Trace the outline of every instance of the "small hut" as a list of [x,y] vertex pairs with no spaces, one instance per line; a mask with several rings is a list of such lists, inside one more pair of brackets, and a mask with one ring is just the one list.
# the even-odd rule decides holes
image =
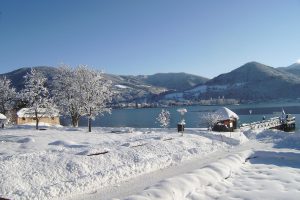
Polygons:
[[[47,111],[46,109],[40,108],[38,114],[39,119],[39,123],[44,123],[50,125],[60,125],[59,112],[57,109],[51,109],[51,111]],[[29,108],[23,108],[17,112],[17,123],[18,125],[27,124],[31,124],[36,123],[36,119],[34,110]]]
[[6,116],[0,113],[0,128],[4,128],[4,125],[7,118]]
[[213,131],[226,132],[233,132],[237,127],[237,120],[239,119],[238,115],[229,109],[225,107],[222,107],[215,111],[215,113],[218,119],[214,126],[213,127]]

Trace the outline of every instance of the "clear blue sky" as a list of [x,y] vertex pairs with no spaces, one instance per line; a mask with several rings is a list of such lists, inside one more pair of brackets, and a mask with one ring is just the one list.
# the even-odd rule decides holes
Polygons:
[[183,0],[179,1],[173,0],[42,0],[0,0],[0,73],[8,72],[21,67],[44,66],[57,66],[62,63],[73,65],[86,64],[112,74],[151,74],[159,72],[186,72],[211,78],[221,73],[228,72],[250,61],[257,61],[275,67],[290,65],[300,59],[300,0]]

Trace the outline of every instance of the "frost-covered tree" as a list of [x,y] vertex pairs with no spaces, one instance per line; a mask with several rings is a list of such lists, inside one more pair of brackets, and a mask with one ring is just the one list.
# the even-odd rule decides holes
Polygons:
[[82,101],[82,106],[84,115],[86,115],[88,119],[88,129],[91,133],[91,126],[92,120],[94,120],[97,115],[102,114],[106,112],[110,113],[111,109],[106,105],[112,101],[111,81],[105,80],[101,72],[96,70],[90,69],[86,66],[79,66],[75,71],[75,75],[78,79],[79,83],[79,91],[81,95]]
[[70,116],[72,121],[72,125],[76,127],[78,123],[81,116],[87,116],[88,121],[89,133],[91,130],[91,126],[92,120],[94,120],[96,116],[105,112],[110,112],[110,108],[107,107],[107,103],[111,102],[112,97],[111,86],[111,82],[104,79],[102,72],[96,70],[90,69],[86,66],[82,65],[76,68],[72,68],[67,66],[63,66],[59,68],[59,72],[55,79],[55,88],[53,92],[54,97],[56,102],[60,108],[63,113]]
[[157,118],[156,117],[157,122],[159,122],[161,127],[165,128],[169,126],[170,122],[170,112],[168,110],[162,109]]
[[33,114],[36,120],[36,128],[37,130],[39,126],[39,122],[41,118],[48,114],[55,113],[55,107],[51,98],[48,90],[46,86],[47,80],[47,78],[40,72],[34,69],[31,69],[31,72],[26,74],[24,77],[25,79],[25,83],[24,88],[25,89],[21,90],[20,95],[23,101],[25,101],[28,108],[25,114],[31,115]]
[[0,77],[0,112],[4,114],[7,114],[8,111],[12,109],[15,105],[17,97],[17,93],[14,87],[11,86],[11,80],[6,78],[7,77]]
[[213,112],[210,112],[206,113],[201,116],[201,120],[202,124],[204,124],[209,128],[211,129],[217,122],[221,120],[221,115],[217,114],[219,113]]
[[58,72],[54,78],[54,88],[52,91],[55,102],[58,106],[63,115],[70,116],[73,127],[78,127],[79,120],[82,115],[84,115],[83,109],[82,102],[81,94],[79,90],[79,80],[75,74],[75,69],[72,68],[66,65],[65,65],[58,67]]

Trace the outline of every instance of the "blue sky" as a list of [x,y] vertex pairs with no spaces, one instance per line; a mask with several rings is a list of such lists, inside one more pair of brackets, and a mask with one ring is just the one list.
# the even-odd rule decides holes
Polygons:
[[101,69],[108,73],[119,74],[151,74],[159,72],[183,72],[195,74],[211,78],[222,73],[228,72],[250,61],[257,61],[275,67],[290,65],[300,59],[300,0],[206,0],[180,0],[87,0],[0,0],[0,73],[8,72],[21,67],[44,66],[57,66],[62,63],[71,65],[86,64],[92,67]]

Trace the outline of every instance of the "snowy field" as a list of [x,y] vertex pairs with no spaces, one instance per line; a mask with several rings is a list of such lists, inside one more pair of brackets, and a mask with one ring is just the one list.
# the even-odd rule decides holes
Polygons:
[[300,135],[268,130],[227,133],[210,132],[199,129],[187,129],[183,136],[174,129],[144,129],[122,128],[94,128],[92,133],[88,133],[86,129],[77,128],[55,127],[37,131],[29,126],[7,128],[0,131],[0,197],[11,199],[128,199],[134,200],[155,199],[267,199],[297,199],[300,195]]

